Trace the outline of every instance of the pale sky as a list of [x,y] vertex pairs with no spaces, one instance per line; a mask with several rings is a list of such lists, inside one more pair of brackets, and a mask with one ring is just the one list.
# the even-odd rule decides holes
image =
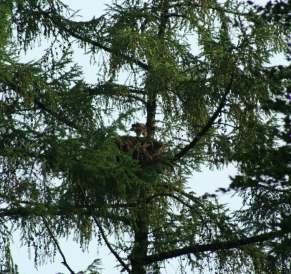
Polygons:
[[[85,269],[94,259],[98,258],[102,259],[102,273],[118,274],[120,272],[115,268],[116,262],[113,257],[105,247],[97,250],[97,241],[95,238],[91,243],[87,252],[83,253],[79,245],[70,240],[61,240],[60,244],[68,262],[72,269],[77,272]],[[33,250],[31,250],[31,259],[28,258],[28,251],[26,247],[20,247],[17,235],[15,235],[14,242],[12,248],[15,262],[19,267],[19,272],[22,274],[55,274],[59,272],[64,273],[68,273],[67,269],[61,264],[62,260],[58,253],[53,263],[49,263],[37,269],[34,268],[33,257]],[[210,171],[205,169],[200,173],[196,173],[189,181],[189,187],[199,194],[215,191],[218,187],[226,187],[229,183],[229,175],[234,175],[236,170],[232,167],[230,167],[221,171]],[[112,2],[108,0],[102,0],[98,1],[94,0],[67,0],[63,1],[71,6],[70,7],[76,10],[80,10],[79,14],[83,16],[84,20],[89,19],[94,16],[97,17],[101,15],[106,3]],[[90,59],[79,49],[75,55],[75,60],[85,68],[86,80],[94,82],[96,78],[96,68],[90,64]],[[33,50],[23,57],[24,60],[36,59],[41,56],[41,51],[42,47]],[[224,197],[222,201],[226,203],[230,202],[232,208],[239,208],[240,204],[239,199],[230,200],[230,197]],[[167,273],[171,274],[178,273],[175,269],[176,267],[175,263],[170,263],[167,267]],[[262,3],[267,1],[255,1]]]

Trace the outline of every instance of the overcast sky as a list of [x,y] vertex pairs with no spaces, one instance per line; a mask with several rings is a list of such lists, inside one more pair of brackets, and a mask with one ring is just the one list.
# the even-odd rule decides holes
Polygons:
[[[65,255],[72,269],[77,272],[85,269],[94,259],[98,258],[102,259],[103,273],[115,274],[120,273],[115,267],[116,263],[113,259],[108,250],[104,248],[97,250],[97,241],[96,239],[92,241],[87,252],[83,253],[79,245],[70,240],[61,240],[60,244]],[[19,248],[19,240],[16,235],[14,243],[12,248],[15,261],[18,265],[21,274],[54,274],[59,272],[68,273],[66,269],[61,263],[62,259],[58,254],[53,263],[49,262],[37,270],[34,268],[33,257],[33,250],[31,250],[31,259],[28,258],[28,251],[26,247]],[[197,173],[191,178],[190,183],[192,189],[198,193],[211,192],[215,190],[219,187],[224,187],[228,185],[229,181],[229,175],[235,175],[235,168],[231,167],[221,171],[210,171],[205,169],[202,173]],[[112,2],[107,0],[66,0],[65,3],[69,4],[72,9],[76,10],[80,10],[79,14],[83,16],[84,20],[89,19],[94,16],[97,17],[102,14],[106,4]],[[96,78],[96,68],[90,65],[89,57],[84,56],[83,52],[79,50],[75,56],[75,60],[84,67],[84,71],[86,75],[86,80],[94,82]],[[42,50],[41,52],[42,47],[35,49],[22,58],[26,60],[36,59],[41,56]],[[167,266],[167,273],[172,274],[177,273],[175,270],[175,263],[172,263]],[[240,206],[240,200],[236,199],[231,202],[231,207],[236,208]],[[230,197],[225,197],[223,201],[227,203],[230,201]],[[267,2],[266,1],[255,1],[261,3]]]

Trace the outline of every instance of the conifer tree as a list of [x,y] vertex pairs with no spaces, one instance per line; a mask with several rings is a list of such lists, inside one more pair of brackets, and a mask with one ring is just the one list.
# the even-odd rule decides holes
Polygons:
[[[67,271],[74,273],[59,243],[59,239],[74,234],[77,241],[85,248],[96,234],[100,239],[99,244],[107,246],[121,271],[134,274],[161,273],[165,262],[177,258],[181,258],[181,273],[187,269],[203,272],[207,268],[214,273],[286,273],[291,268],[290,247],[291,236],[290,131],[290,65],[272,65],[271,59],[281,52],[290,62],[290,3],[285,1],[270,2],[265,6],[254,5],[251,1],[183,0],[132,0],[114,1],[101,16],[83,22],[70,7],[59,0],[1,0],[0,7],[0,231],[1,262],[7,273],[18,273],[9,248],[14,231],[20,233],[23,244],[34,249],[36,265],[60,253]],[[220,203],[216,193],[201,196],[189,190],[188,176],[204,167],[223,168],[231,164],[237,166],[238,172],[228,188],[218,191],[236,193],[243,197],[243,207],[233,212]],[[73,53],[78,47],[91,57],[96,68],[96,83],[87,83],[84,79],[84,70],[73,61]],[[40,59],[25,63],[20,56],[44,39],[49,41],[47,50]],[[97,273],[100,261],[96,260],[88,268],[86,273]]]

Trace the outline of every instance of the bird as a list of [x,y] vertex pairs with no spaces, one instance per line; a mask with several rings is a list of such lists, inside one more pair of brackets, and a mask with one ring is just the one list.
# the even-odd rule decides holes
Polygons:
[[142,123],[136,123],[132,124],[132,125],[130,130],[135,132],[137,137],[142,137],[140,136],[147,137],[148,134],[146,125]]

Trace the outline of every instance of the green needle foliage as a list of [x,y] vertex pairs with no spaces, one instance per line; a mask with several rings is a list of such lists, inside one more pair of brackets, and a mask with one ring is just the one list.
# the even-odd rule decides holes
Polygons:
[[[1,0],[0,5],[0,250],[1,273],[17,273],[9,247],[15,233],[20,234],[23,245],[33,250],[35,265],[52,260],[58,252],[68,272],[74,273],[59,243],[59,239],[72,236],[84,249],[96,235],[99,246],[106,245],[115,259],[119,270],[134,274],[162,273],[165,263],[173,259],[179,259],[181,273],[188,271],[219,273],[287,273],[291,267],[291,164],[290,133],[291,65],[272,65],[271,60],[277,54],[285,54],[286,60],[290,61],[290,34],[291,5],[285,1],[268,2],[266,6],[255,5],[250,1],[227,0],[223,1],[211,0],[132,0],[114,1],[99,18],[95,17],[88,21],[80,20],[76,13],[59,0]],[[217,193],[200,196],[189,190],[189,176],[204,167],[223,169],[230,164],[237,167],[237,174],[226,189],[220,188],[220,193],[230,192],[243,198],[242,209],[234,211],[219,203]],[[85,81],[83,68],[72,60],[76,48],[91,57],[96,70],[95,82],[89,83]],[[21,63],[21,57],[43,40],[47,40],[47,48],[40,59]],[[100,273],[100,260],[96,259],[83,273]]]

